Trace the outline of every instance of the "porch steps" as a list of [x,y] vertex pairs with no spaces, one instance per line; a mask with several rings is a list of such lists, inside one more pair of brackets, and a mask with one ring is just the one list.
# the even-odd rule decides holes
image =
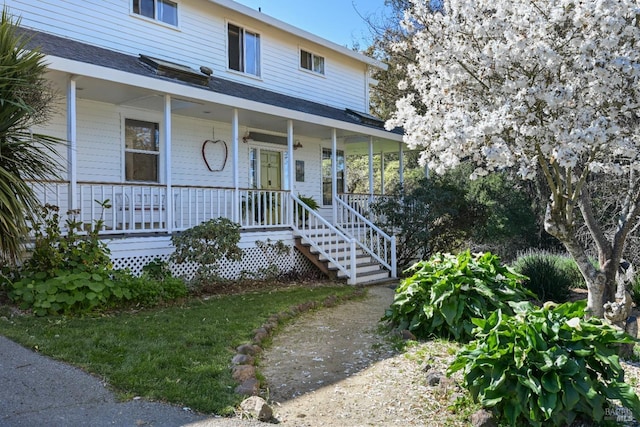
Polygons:
[[[384,268],[369,255],[363,252],[359,247],[356,251],[356,284],[360,285],[369,284],[387,281],[390,277],[390,272]],[[347,280],[348,276],[314,248],[311,243],[306,241],[298,235],[295,239],[295,247],[332,280]],[[349,243],[334,235],[332,236],[320,236],[318,237],[322,242],[327,244],[330,242],[332,246],[337,247],[335,259],[338,261],[346,261],[349,254]],[[350,273],[349,263],[346,270]]]

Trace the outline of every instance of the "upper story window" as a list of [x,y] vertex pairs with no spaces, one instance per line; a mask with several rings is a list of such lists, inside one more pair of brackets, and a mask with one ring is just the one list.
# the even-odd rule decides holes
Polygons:
[[133,0],[133,13],[141,15],[170,25],[177,26],[178,22],[177,3],[169,0]]
[[159,182],[159,123],[136,120],[127,118],[125,121],[125,177],[126,181],[134,181]]
[[229,69],[238,71],[257,76],[260,76],[260,35],[228,22],[228,65]]
[[324,75],[325,71],[325,61],[324,57],[317,55],[307,51],[300,49],[300,67],[304,69],[312,71]]

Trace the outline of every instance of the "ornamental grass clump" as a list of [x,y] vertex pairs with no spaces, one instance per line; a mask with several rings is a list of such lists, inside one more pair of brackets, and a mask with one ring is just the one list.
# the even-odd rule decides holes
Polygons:
[[456,255],[437,253],[428,260],[416,263],[410,270],[414,274],[403,280],[397,289],[394,301],[383,318],[400,329],[408,329],[418,338],[426,338],[433,336],[452,338],[457,341],[466,342],[474,338],[472,334],[473,325],[471,319],[475,317],[484,318],[498,309],[511,313],[508,301],[522,301],[535,296],[521,285],[525,277],[502,265],[498,256],[488,253],[472,254],[468,251]]
[[447,374],[462,370],[464,375],[464,384],[475,400],[486,408],[492,408],[498,418],[509,425],[570,425],[578,417],[599,422],[616,407],[610,402],[615,399],[628,409],[635,418],[640,419],[640,401],[630,385],[624,382],[624,373],[618,358],[618,344],[635,342],[630,336],[596,318],[584,320],[586,301],[558,305],[549,302],[539,309],[527,302],[510,304],[516,315],[509,315],[499,309],[486,319],[474,319],[476,338],[457,355]]

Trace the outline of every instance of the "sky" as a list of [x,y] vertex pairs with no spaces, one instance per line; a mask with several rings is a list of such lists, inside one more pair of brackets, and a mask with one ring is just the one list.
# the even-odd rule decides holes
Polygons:
[[367,25],[361,16],[366,17],[373,16],[379,18],[383,16],[385,11],[384,0],[234,0],[255,10],[261,9],[263,13],[307,31],[338,44],[350,48],[354,47],[354,42],[358,43],[361,49],[367,47],[370,43],[370,37]]

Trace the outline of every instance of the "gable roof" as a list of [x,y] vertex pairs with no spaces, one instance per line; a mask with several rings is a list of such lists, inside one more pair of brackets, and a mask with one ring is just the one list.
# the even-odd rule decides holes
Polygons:
[[[341,109],[248,85],[213,76],[209,78],[208,85],[204,86],[160,75],[151,67],[141,61],[139,57],[133,56],[54,35],[29,29],[21,28],[22,33],[29,38],[28,48],[37,48],[44,54],[72,60],[153,78],[168,80],[177,83],[195,87],[221,94],[250,100],[261,103],[349,123],[377,129],[383,129],[379,124],[361,120],[357,115],[353,114],[353,110]],[[399,135],[403,133],[401,129],[390,132]]]

